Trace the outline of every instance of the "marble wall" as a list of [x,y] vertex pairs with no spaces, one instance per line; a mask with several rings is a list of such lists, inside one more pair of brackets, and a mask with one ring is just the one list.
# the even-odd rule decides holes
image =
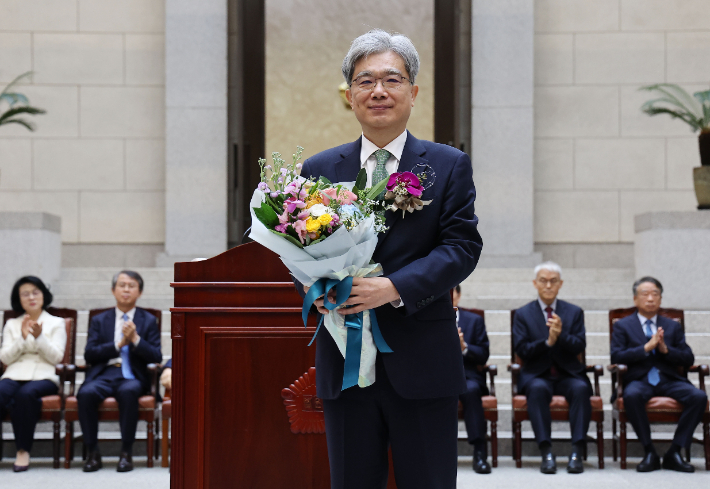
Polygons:
[[0,127],[0,210],[52,212],[62,219],[62,240],[65,244],[120,243],[136,246],[165,242],[165,185],[164,0],[0,0],[0,87],[25,71],[34,71],[34,76],[17,90],[28,96],[32,105],[45,109],[48,114],[34,117],[36,133],[11,125]]
[[535,240],[541,250],[551,244],[579,243],[620,244],[634,242],[634,215],[652,211],[674,211],[693,210],[697,204],[694,194],[691,168],[699,165],[697,139],[683,122],[662,116],[648,117],[639,108],[651,96],[637,90],[640,86],[662,82],[679,83],[690,91],[707,90],[710,85],[710,11],[705,0],[535,0],[535,174]]
[[353,38],[375,27],[403,33],[412,39],[421,57],[421,69],[416,81],[420,88],[408,127],[418,138],[433,139],[433,26],[434,4],[433,0],[395,0],[384,4],[356,3],[340,0],[266,0],[266,150],[270,156],[271,152],[278,151],[290,158],[297,145],[304,146],[304,158],[334,146],[355,140],[361,133],[360,126],[351,111],[343,106],[337,87],[344,81],[339,68]]

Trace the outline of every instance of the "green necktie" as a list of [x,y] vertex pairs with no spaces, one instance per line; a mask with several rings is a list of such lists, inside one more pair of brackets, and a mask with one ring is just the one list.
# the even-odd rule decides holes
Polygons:
[[[372,186],[389,177],[389,175],[385,167],[385,164],[390,157],[391,153],[384,149],[377,149],[374,153],[377,163],[372,176]],[[384,196],[385,190],[383,190],[376,198],[381,198]]]

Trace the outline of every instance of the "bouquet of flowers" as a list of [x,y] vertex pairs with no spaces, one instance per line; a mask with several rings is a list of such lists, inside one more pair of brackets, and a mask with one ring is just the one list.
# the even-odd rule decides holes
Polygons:
[[363,168],[354,182],[333,183],[322,177],[318,180],[302,178],[298,173],[301,168],[300,160],[303,149],[299,146],[291,164],[286,164],[279,153],[273,153],[273,166],[260,158],[261,180],[250,202],[252,221],[251,238],[276,253],[298,281],[310,288],[304,300],[303,311],[304,326],[312,303],[322,295],[327,296],[332,288],[336,294],[336,303],[326,300],[324,305],[331,313],[321,318],[318,328],[324,323],[346,361],[342,389],[357,385],[364,387],[374,383],[376,351],[391,352],[381,335],[374,313],[369,311],[343,316],[334,310],[349,298],[353,277],[374,277],[382,274],[382,266],[372,262],[378,233],[386,231],[384,220],[384,203],[376,198],[388,183],[385,179],[369,189],[365,189],[367,177]]

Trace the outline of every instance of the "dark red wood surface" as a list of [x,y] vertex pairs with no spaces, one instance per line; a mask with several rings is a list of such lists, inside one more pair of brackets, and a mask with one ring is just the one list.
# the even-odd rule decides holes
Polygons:
[[[315,346],[307,347],[314,330],[315,318],[310,318],[308,331],[303,326],[300,307],[303,302],[292,285],[288,271],[276,255],[255,242],[232,249],[209,260],[175,264],[175,306],[172,310],[173,366],[171,489],[230,489],[236,487],[274,489],[325,489],[330,487],[327,451],[325,435],[317,433],[293,433],[282,393],[315,365]],[[390,488],[396,487],[390,471]]]

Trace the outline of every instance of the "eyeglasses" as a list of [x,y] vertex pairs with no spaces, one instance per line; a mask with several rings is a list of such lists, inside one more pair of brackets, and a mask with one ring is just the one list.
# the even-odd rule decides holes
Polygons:
[[541,279],[537,279],[537,282],[544,286],[548,284],[552,286],[553,286],[557,285],[560,281],[559,279],[555,278],[549,280],[540,278]]
[[32,290],[34,291],[25,292],[21,293],[20,296],[21,298],[38,297],[42,295],[42,294],[41,290],[37,289]]
[[357,91],[362,92],[371,91],[375,89],[378,79],[382,82],[383,89],[387,91],[394,90],[400,90],[405,81],[411,83],[409,79],[398,74],[390,74],[377,78],[373,76],[367,75],[360,76],[351,82],[350,86],[358,90]]
[[661,297],[661,293],[657,291],[640,291],[639,290],[638,295],[642,297],[650,297],[648,296],[655,298]]

